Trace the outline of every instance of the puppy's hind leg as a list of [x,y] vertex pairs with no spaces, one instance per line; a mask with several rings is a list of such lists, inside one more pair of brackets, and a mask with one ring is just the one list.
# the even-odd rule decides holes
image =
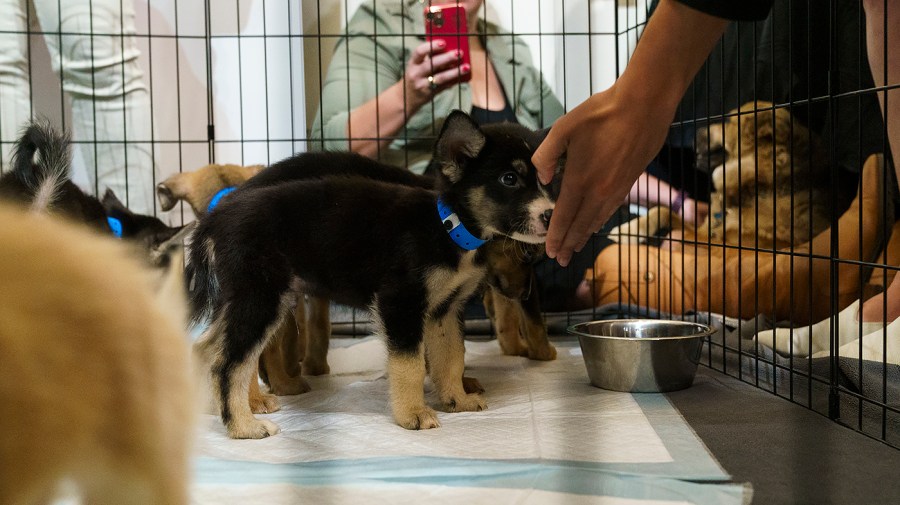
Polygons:
[[330,373],[330,368],[327,362],[327,356],[331,331],[330,308],[329,299],[309,296],[308,315],[306,319],[307,343],[307,351],[302,365],[304,375],[321,375]]
[[236,298],[224,306],[221,312],[221,352],[218,360],[213,362],[211,378],[215,395],[219,402],[222,420],[231,438],[263,438],[278,433],[279,427],[270,421],[256,419],[252,414],[249,402],[249,386],[257,370],[259,357],[263,349],[273,338],[294,299],[294,295],[287,287],[287,280],[279,290],[268,286],[259,286],[259,282],[267,276],[246,276],[237,283],[243,287]]
[[[299,342],[301,329],[299,329],[292,313],[288,312],[283,315],[272,340],[265,348],[260,360],[260,370],[265,369],[268,384],[271,391],[276,395],[280,396],[301,394],[309,391],[310,387],[301,374]],[[298,303],[294,309],[298,311],[298,319],[305,319],[305,311],[302,303]]]

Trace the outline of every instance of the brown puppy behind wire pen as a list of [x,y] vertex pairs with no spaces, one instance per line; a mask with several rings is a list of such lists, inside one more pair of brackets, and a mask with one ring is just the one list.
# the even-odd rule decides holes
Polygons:
[[642,242],[664,230],[671,230],[681,235],[684,241],[736,245],[742,243],[764,249],[779,249],[806,242],[830,225],[830,203],[826,186],[828,169],[817,140],[786,108],[775,108],[772,103],[759,101],[747,103],[730,113],[724,124],[714,125],[703,131],[709,137],[697,139],[701,149],[725,148],[725,162],[713,170],[711,178],[714,190],[711,196],[709,216],[698,224],[686,222],[665,206],[652,207],[646,215],[634,219],[612,230],[609,237],[623,243]]

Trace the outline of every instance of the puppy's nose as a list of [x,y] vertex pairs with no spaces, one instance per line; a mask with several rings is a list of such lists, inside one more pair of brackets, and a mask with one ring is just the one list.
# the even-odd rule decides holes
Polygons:
[[541,220],[545,227],[549,227],[550,220],[552,215],[552,209],[548,209],[541,214]]

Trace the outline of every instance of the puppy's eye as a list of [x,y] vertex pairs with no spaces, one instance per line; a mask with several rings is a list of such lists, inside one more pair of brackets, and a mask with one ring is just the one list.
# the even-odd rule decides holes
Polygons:
[[503,185],[511,187],[516,185],[518,181],[518,175],[513,172],[507,172],[500,176],[499,180]]

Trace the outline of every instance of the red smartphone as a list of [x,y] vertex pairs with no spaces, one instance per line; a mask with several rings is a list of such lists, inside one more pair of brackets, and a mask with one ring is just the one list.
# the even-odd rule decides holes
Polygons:
[[[430,42],[437,40],[443,40],[446,45],[446,51],[460,50],[462,54],[462,61],[459,65],[468,64],[471,69],[466,12],[462,5],[452,4],[426,6],[425,16],[426,40]],[[471,72],[461,75],[461,82],[468,82],[471,78]]]

